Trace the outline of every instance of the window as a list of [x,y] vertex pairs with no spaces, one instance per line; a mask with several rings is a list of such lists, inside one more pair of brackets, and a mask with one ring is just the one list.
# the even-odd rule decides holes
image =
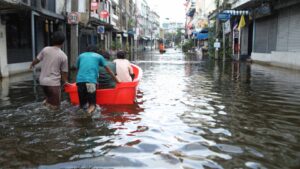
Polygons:
[[28,4],[28,0],[22,0],[23,3]]
[[47,8],[47,0],[41,0],[41,7],[45,9]]
[[112,8],[112,13],[115,15],[117,15],[117,10],[116,5],[113,5]]
[[23,13],[24,14],[8,14],[8,18],[6,26],[7,44],[7,54],[8,64],[24,62],[32,61],[31,40],[31,28],[30,15],[27,15]]
[[40,8],[40,7],[47,10],[54,12],[56,12],[56,1],[54,0],[31,0],[31,6],[38,8]]
[[56,1],[54,0],[47,0],[47,8],[49,11],[56,12]]

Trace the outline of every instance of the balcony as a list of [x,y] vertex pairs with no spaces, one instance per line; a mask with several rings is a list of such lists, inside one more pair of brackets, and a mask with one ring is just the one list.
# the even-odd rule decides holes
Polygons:
[[2,0],[0,3],[0,9],[10,9],[14,8],[14,10],[17,6],[17,8],[21,8],[20,4],[22,5],[29,6],[29,8],[31,4],[29,0]]
[[236,0],[238,1],[232,2],[232,9],[238,8],[243,6],[246,5],[250,4],[251,2],[252,1],[254,1],[252,3],[255,3],[254,0]]
[[112,18],[117,21],[119,20],[119,17],[116,15],[115,14],[111,14]]

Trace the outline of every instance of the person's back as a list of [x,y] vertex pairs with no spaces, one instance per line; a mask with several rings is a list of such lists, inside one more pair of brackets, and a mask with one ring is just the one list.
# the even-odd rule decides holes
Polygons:
[[45,105],[55,109],[59,108],[60,104],[61,86],[61,80],[67,84],[68,79],[67,75],[68,69],[68,62],[66,54],[61,50],[61,48],[65,40],[65,36],[63,32],[58,31],[53,34],[52,42],[52,46],[47,47],[43,48],[41,52],[38,55],[32,62],[29,69],[33,69],[36,64],[41,63],[41,73],[39,79],[40,84],[44,90],[45,98],[43,102]]
[[131,63],[126,59],[125,58],[125,52],[121,51],[120,50],[117,54],[117,59],[114,60],[114,63],[116,63],[116,68],[117,76],[116,76],[120,82],[131,82],[132,80],[133,70],[131,66]]
[[[99,87],[103,89],[110,88],[115,88],[116,84],[115,80],[111,77],[111,75],[106,71],[104,67],[100,67],[99,70],[99,77],[98,82],[100,86]],[[111,69],[114,74],[116,74],[116,64],[110,61],[109,62],[110,56],[111,55],[107,52],[105,52],[101,53],[104,58],[105,58],[107,62],[107,66]]]
[[37,58],[41,60],[41,72],[39,80],[41,85],[52,86],[60,86],[61,76],[61,71],[67,72],[68,71],[67,62],[67,57],[63,51],[58,47],[54,46],[48,46],[50,47],[45,47],[38,56]]
[[99,70],[99,66],[105,66],[105,59],[100,55],[94,52],[85,52],[81,54],[80,53],[77,64],[78,71],[76,80],[77,84],[79,82],[84,82],[97,83],[98,74]]

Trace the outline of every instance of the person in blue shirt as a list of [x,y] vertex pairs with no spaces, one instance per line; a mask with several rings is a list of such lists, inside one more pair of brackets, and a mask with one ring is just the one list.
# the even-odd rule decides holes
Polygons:
[[87,112],[90,116],[96,107],[96,87],[99,70],[99,66],[103,66],[106,70],[118,84],[119,80],[116,78],[114,74],[108,66],[106,60],[101,55],[97,53],[98,51],[96,46],[95,45],[91,45],[87,47],[87,52],[85,52],[79,55],[76,65],[77,69],[76,84],[77,86],[80,105],[80,108],[84,108],[85,105],[88,104]]

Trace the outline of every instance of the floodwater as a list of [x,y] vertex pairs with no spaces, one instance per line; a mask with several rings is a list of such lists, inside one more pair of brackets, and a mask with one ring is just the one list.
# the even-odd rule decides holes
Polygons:
[[296,169],[300,167],[300,72],[254,64],[244,63],[240,64],[228,62],[224,64],[202,59],[193,55],[185,56],[177,50],[168,49],[166,54],[150,53],[139,57],[137,63],[143,70],[143,77],[139,87],[136,104],[124,106],[102,106],[92,118],[87,117],[74,106],[70,105],[66,94],[60,111],[51,111],[41,105],[43,95],[40,89],[34,85],[29,75],[15,79],[1,79],[0,120],[0,168],[97,168],[110,169],[114,168],[147,169],[199,169],[203,168],[222,169],[233,168],[266,169]]

